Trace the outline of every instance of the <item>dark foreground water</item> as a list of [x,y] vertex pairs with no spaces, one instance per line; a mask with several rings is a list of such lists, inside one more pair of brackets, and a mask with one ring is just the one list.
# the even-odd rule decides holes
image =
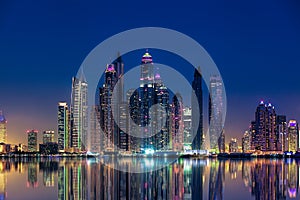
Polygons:
[[[102,164],[94,159],[60,159],[38,159],[0,160],[0,200],[5,199],[15,200],[20,199],[24,200],[43,199],[141,199],[149,200],[154,199],[225,199],[231,200],[240,199],[244,200],[249,199],[300,199],[299,191],[300,161],[290,159],[286,160],[272,160],[268,159],[246,160],[229,160],[207,159],[201,160],[181,159],[166,167],[152,172],[144,173],[128,173],[115,170]],[[149,162],[144,162],[146,166]]]

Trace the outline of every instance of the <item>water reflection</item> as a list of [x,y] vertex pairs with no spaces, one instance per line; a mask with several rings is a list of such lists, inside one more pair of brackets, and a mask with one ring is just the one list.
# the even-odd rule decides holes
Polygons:
[[[152,199],[195,199],[199,200],[206,199],[212,200],[231,199],[257,199],[261,200],[268,199],[299,199],[299,180],[300,162],[292,159],[282,160],[261,159],[253,160],[221,160],[213,159],[195,160],[181,159],[168,166],[155,171],[144,173],[137,173],[121,172],[101,164],[95,159],[60,159],[56,158],[43,160],[39,159],[26,159],[0,160],[0,200],[5,199],[42,199],[58,199],[62,200],[69,199],[79,200],[90,199],[143,199],[147,200]],[[17,187],[19,192],[14,192]],[[126,163],[129,162],[127,158]]]

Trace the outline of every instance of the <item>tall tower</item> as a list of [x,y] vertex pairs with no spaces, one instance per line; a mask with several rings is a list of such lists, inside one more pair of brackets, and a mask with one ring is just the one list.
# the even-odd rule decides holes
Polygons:
[[153,119],[151,119],[150,107],[155,104],[154,103],[154,73],[152,56],[147,52],[143,55],[141,65],[140,87],[139,89],[140,107],[140,124],[142,128],[142,133],[141,133],[144,138],[142,143],[141,146],[142,149],[153,149],[154,147],[154,137],[150,137],[155,134],[157,134],[152,131],[156,131],[153,128]]
[[[193,141],[192,144],[192,149],[196,150],[203,149],[204,149],[203,142],[204,144],[203,129],[203,104],[202,83],[202,77],[200,73],[199,74],[200,68],[199,66],[197,71],[197,69],[195,69],[194,74],[194,78],[192,83],[192,87],[195,94],[195,97],[193,94],[191,99],[192,107],[192,135],[195,136]],[[196,120],[198,119],[199,121]]]
[[31,152],[36,152],[37,150],[37,137],[38,131],[36,130],[29,130],[27,131],[28,139],[28,151]]
[[178,93],[176,93],[173,98],[172,100],[171,115],[171,121],[172,127],[171,131],[172,139],[172,149],[175,151],[182,151],[183,149],[183,132],[184,134],[183,127],[183,104],[181,95]]
[[113,102],[113,90],[117,81],[117,75],[114,64],[110,64],[109,66],[108,64],[105,73],[105,81],[103,85],[104,86],[100,88],[100,121],[101,119],[100,124],[104,134],[103,143],[104,141],[104,151],[108,151],[111,152],[115,150],[115,146],[113,145],[117,144],[118,140],[118,136],[117,134],[115,122],[113,116],[112,107],[115,102]]
[[71,108],[71,147],[72,147],[77,151],[86,150],[87,140],[88,124],[88,110],[87,99],[88,85],[85,79],[83,72],[82,72],[79,78],[73,77],[72,82]]
[[285,151],[289,150],[286,148],[288,147],[287,142],[288,142],[287,137],[287,125],[286,116],[282,115],[278,115],[276,118],[276,126],[277,144],[277,149],[281,151]]
[[59,102],[58,105],[58,126],[57,130],[58,140],[58,147],[59,151],[63,151],[69,148],[70,147],[69,138],[70,138],[69,133],[69,113],[68,106],[66,102]]
[[288,151],[296,152],[298,149],[299,144],[298,139],[299,136],[298,133],[299,135],[298,131],[299,133],[298,125],[296,120],[290,120],[288,126]]
[[3,114],[2,115],[2,111],[0,111],[0,143],[6,143],[7,141],[7,122]]
[[222,120],[222,113],[224,109],[223,91],[222,88],[222,81],[220,76],[215,75],[210,77],[210,85],[209,90],[210,94],[209,103],[209,129],[210,145],[210,149],[217,150],[218,148],[218,140],[221,135],[223,130]]
[[277,145],[276,124],[276,114],[274,106],[270,103],[265,105],[263,101],[261,101],[256,110],[255,117],[255,134],[253,144],[255,149],[261,150],[264,151],[272,151],[277,150]]

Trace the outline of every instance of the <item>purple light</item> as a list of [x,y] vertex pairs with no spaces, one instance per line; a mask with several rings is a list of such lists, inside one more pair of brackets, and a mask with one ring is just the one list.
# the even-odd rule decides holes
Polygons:
[[115,71],[114,66],[115,65],[112,64],[108,65],[107,70],[108,71],[110,72]]

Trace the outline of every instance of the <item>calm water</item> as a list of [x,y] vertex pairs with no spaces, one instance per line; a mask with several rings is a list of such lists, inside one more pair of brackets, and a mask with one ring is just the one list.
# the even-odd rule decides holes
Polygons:
[[44,160],[40,159],[28,160],[23,159],[21,160],[0,160],[0,200],[5,199],[13,200],[20,199],[93,199],[198,199],[240,199],[244,200],[249,199],[300,199],[299,191],[300,162],[291,159],[287,160],[271,160],[267,159],[247,160],[222,160],[214,159],[194,160],[182,159],[175,162],[167,167],[151,172],[145,173],[128,173],[118,171],[103,165],[95,159],[82,160],[78,159],[69,160],[67,159],[58,159]]

